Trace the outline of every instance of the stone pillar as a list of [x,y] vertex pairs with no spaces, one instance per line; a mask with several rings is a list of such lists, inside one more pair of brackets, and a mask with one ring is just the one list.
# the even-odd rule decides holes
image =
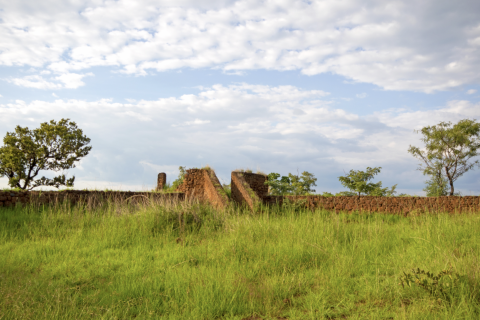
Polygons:
[[162,173],[164,172],[158,174],[157,183],[157,189],[155,190],[159,191],[163,190],[164,187],[166,183],[166,173]]

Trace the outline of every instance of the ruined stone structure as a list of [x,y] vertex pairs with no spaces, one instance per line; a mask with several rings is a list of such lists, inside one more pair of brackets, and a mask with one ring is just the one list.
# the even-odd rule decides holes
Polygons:
[[264,183],[268,180],[266,175],[260,174],[251,173],[243,172],[243,176],[245,180],[248,184],[250,188],[254,191],[257,196],[261,199],[268,195],[268,187],[269,186]]
[[229,198],[220,183],[214,171],[210,169],[188,169],[185,175],[183,184],[178,187],[177,191],[184,193],[187,199],[196,199],[202,202],[207,202],[218,208],[223,208],[227,206],[229,202]]
[[141,192],[119,191],[91,191],[69,190],[65,190],[61,191],[12,191],[0,192],[0,207],[14,205],[18,203],[25,204],[25,203],[48,204],[61,203],[67,200],[74,205],[79,202],[90,203],[94,202],[99,203],[106,200],[121,201],[128,201],[129,203],[133,203],[143,201],[177,200],[184,201],[184,194],[180,193],[161,193]]
[[248,205],[253,210],[258,210],[259,204],[268,205],[282,205],[287,199],[291,202],[303,205],[312,210],[318,209],[333,210],[337,212],[377,212],[406,215],[420,213],[435,213],[439,212],[460,213],[478,213],[480,210],[480,197],[476,196],[454,197],[456,196],[434,197],[387,197],[365,196],[341,197],[305,196],[268,196],[268,190],[264,184],[268,177],[259,174],[236,172],[232,172],[232,180],[231,184],[232,192],[232,199],[235,203]]
[[480,197],[476,196],[457,197],[453,196],[437,197],[390,197],[368,196],[336,197],[310,196],[268,196],[262,199],[264,204],[283,204],[286,198],[293,202],[301,201],[309,209],[320,209],[333,210],[337,212],[376,212],[407,215],[417,213],[436,213],[440,212],[459,213],[474,213],[480,211],[480,205],[479,201]]
[[236,203],[240,205],[247,205],[250,209],[255,210],[262,204],[263,198],[267,195],[268,191],[268,186],[265,186],[266,176],[258,174],[239,172],[231,172],[231,194],[232,200]]
[[[305,196],[269,196],[265,175],[242,172],[231,172],[231,199],[235,204],[247,206],[254,211],[258,211],[264,205],[282,205],[287,200],[298,204],[312,210],[318,209],[333,210],[337,212],[377,212],[408,215],[408,214],[445,212],[454,213],[478,213],[480,209],[480,197],[476,196],[454,197],[385,197],[363,196],[341,197]],[[99,203],[108,199],[116,201],[127,201],[131,202],[168,200],[181,201],[195,199],[204,203],[209,203],[219,209],[227,207],[230,201],[213,170],[208,169],[190,169],[186,172],[183,184],[179,186],[177,193],[128,192],[122,191],[78,191],[74,190],[54,191],[0,191],[0,207],[28,203],[49,204],[61,202],[67,200],[73,203],[92,201]],[[158,177],[157,189],[166,183],[166,175],[162,172]]]
[[161,172],[163,173],[159,173],[157,179],[157,186],[156,190],[159,191],[163,190],[164,186],[165,187],[167,179],[166,174],[166,173]]

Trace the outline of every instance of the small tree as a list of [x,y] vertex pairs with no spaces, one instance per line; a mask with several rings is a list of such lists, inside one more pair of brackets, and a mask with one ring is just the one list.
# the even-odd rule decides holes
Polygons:
[[31,130],[17,126],[14,133],[7,132],[3,141],[5,146],[0,147],[0,177],[6,176],[9,180],[10,187],[30,190],[39,186],[50,186],[58,188],[61,186],[73,187],[75,177],[66,180],[65,175],[60,175],[51,179],[45,177],[35,180],[41,170],[48,170],[57,171],[69,169],[75,167],[75,163],[88,154],[92,147],[88,145],[90,141],[77,126],[75,122],[69,122],[69,119],[61,119],[58,123],[53,120],[48,123],[42,123],[38,129]]
[[426,192],[426,196],[429,197],[434,197],[445,196],[448,194],[448,190],[447,186],[448,180],[444,177],[442,176],[440,180],[441,181],[440,185],[435,178],[436,177],[433,177],[429,180],[425,182],[427,186],[422,190]]
[[377,183],[369,182],[376,175],[381,171],[381,167],[377,167],[373,168],[367,167],[366,171],[360,171],[350,170],[349,174],[344,176],[340,176],[339,180],[341,184],[351,190],[351,192],[357,192],[359,197],[362,194],[376,196],[391,196],[395,193],[396,185],[390,188],[382,188],[382,183],[381,181]]
[[421,161],[419,170],[422,170],[424,175],[430,175],[437,185],[443,189],[443,182],[442,177],[446,178],[450,186],[450,196],[454,195],[454,183],[457,179],[476,165],[480,161],[469,161],[474,157],[479,155],[478,151],[480,148],[480,124],[473,120],[464,119],[452,126],[452,122],[441,122],[437,125],[424,127],[420,130],[416,130],[417,133],[421,132],[423,136],[422,140],[425,144],[425,149],[422,150],[417,147],[410,146],[408,152]]
[[316,185],[315,183],[317,180],[314,175],[308,172],[304,171],[301,176],[289,173],[288,176],[282,176],[280,179],[280,174],[276,173],[270,173],[268,176],[268,180],[264,183],[269,186],[270,194],[275,195],[285,195],[289,194],[294,195],[304,195],[315,192],[315,190],[311,188]]
[[179,166],[179,174],[176,180],[174,180],[172,184],[168,189],[172,191],[176,191],[179,186],[183,183],[185,177],[186,171],[186,167],[184,166]]

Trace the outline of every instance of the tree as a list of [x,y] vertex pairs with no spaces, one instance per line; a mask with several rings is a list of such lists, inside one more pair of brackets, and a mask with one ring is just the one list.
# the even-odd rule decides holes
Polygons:
[[182,166],[179,166],[179,174],[176,180],[174,180],[170,188],[171,191],[176,191],[179,186],[183,183],[186,173],[186,167]]
[[375,177],[380,171],[382,167],[377,167],[373,168],[367,167],[366,171],[360,171],[350,170],[349,174],[344,176],[340,176],[339,180],[341,184],[349,189],[353,192],[357,192],[359,196],[362,194],[376,196],[391,196],[395,193],[396,185],[390,188],[382,188],[382,183],[381,181],[377,183],[367,182]]
[[304,171],[301,176],[289,173],[288,176],[282,176],[280,179],[280,174],[276,173],[270,173],[268,176],[268,180],[264,183],[269,186],[270,194],[275,195],[285,195],[289,194],[294,195],[304,195],[315,192],[315,190],[311,188],[316,185],[317,178],[314,177],[314,175],[308,172]]
[[45,177],[35,180],[41,170],[48,170],[57,171],[69,169],[75,167],[75,163],[88,154],[92,147],[88,145],[90,141],[77,126],[75,122],[69,122],[70,119],[61,119],[58,123],[52,120],[48,123],[42,123],[38,129],[30,130],[26,127],[17,126],[14,133],[7,132],[3,141],[5,146],[0,147],[0,177],[6,176],[9,180],[10,187],[30,190],[39,186],[50,186],[58,188],[61,186],[73,187],[75,177],[66,180],[65,175],[60,175],[51,179]]
[[430,175],[437,185],[443,189],[443,184],[442,177],[446,178],[450,186],[450,196],[454,195],[454,183],[457,179],[480,162],[470,160],[479,155],[480,143],[480,124],[473,120],[465,119],[452,126],[452,122],[441,122],[437,125],[425,127],[415,132],[424,134],[421,140],[426,144],[423,150],[410,145],[408,152],[421,161],[419,170],[422,170],[424,175]]
[[422,190],[426,192],[426,196],[429,197],[434,197],[445,196],[448,194],[448,190],[447,186],[448,180],[444,177],[442,176],[440,180],[440,185],[435,178],[436,177],[432,177],[430,180],[426,181],[426,187]]

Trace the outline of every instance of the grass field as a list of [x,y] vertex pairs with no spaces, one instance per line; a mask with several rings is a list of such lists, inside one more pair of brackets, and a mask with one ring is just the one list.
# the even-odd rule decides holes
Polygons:
[[[347,215],[323,211],[313,212],[274,208],[256,216],[235,207],[220,212],[194,203],[148,203],[144,205],[110,203],[98,208],[60,206],[54,207],[0,208],[0,319],[311,319],[480,319],[480,313],[480,215],[429,215],[406,217],[379,214]],[[440,279],[411,272],[414,267],[436,274],[449,269]],[[410,274],[411,287],[404,273]],[[415,275],[422,281],[415,284]]]

